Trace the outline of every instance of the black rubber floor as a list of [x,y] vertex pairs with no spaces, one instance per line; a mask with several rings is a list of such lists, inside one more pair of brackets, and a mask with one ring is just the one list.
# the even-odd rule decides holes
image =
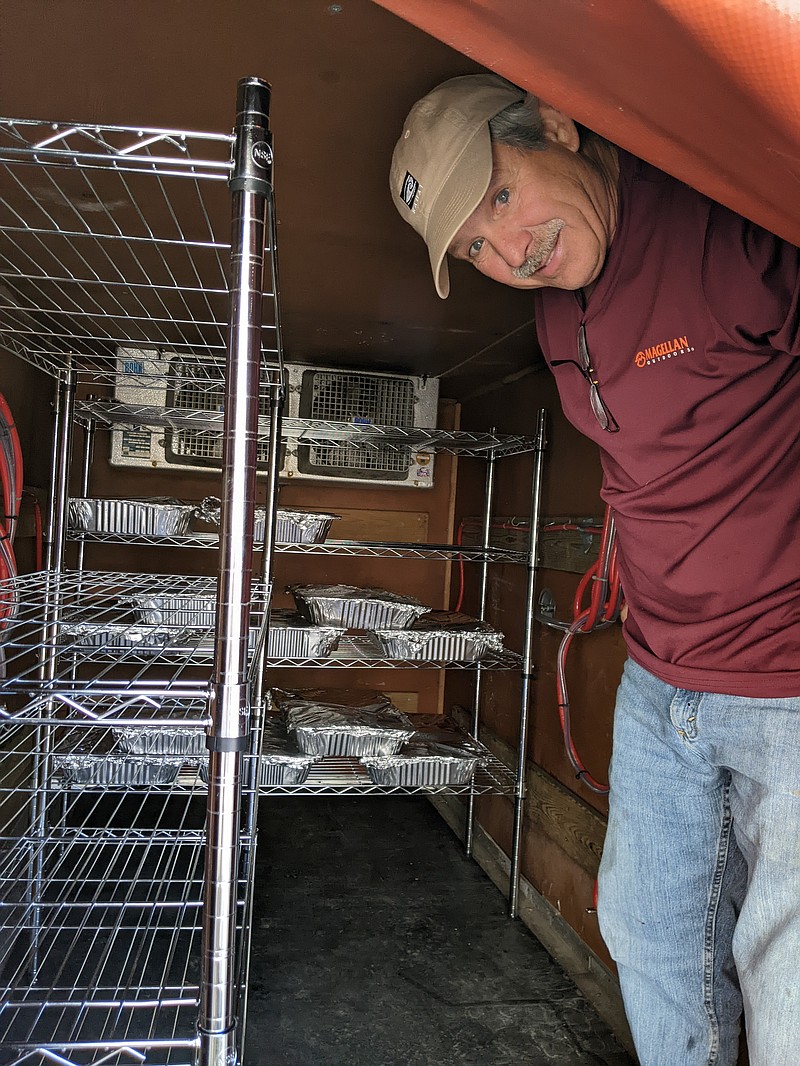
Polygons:
[[423,797],[274,798],[262,801],[259,817],[258,861],[245,1062],[252,1066],[496,1066],[633,1066],[633,1062],[567,976],[521,922],[507,919],[506,901]]

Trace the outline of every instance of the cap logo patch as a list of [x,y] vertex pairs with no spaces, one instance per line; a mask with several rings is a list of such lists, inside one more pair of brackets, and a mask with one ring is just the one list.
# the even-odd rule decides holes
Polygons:
[[415,202],[419,189],[419,182],[408,172],[406,172],[400,192],[400,196],[408,208],[413,211]]

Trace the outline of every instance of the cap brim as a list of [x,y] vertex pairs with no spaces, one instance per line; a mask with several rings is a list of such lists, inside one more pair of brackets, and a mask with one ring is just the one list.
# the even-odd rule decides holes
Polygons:
[[489,185],[493,166],[491,143],[488,123],[483,123],[471,138],[445,182],[437,198],[436,224],[431,226],[425,235],[436,291],[443,300],[449,295],[449,273],[447,261],[447,251],[459,230],[480,203]]

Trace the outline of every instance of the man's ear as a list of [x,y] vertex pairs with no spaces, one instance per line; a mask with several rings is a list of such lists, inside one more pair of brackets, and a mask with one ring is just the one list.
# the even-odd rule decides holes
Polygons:
[[542,101],[539,101],[539,112],[541,117],[546,138],[565,147],[574,152],[578,151],[580,144],[580,138],[575,122],[558,109]]

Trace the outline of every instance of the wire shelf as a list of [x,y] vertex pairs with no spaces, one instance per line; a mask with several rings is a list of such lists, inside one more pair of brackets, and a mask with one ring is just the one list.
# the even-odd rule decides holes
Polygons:
[[472,783],[457,785],[450,784],[393,786],[373,783],[362,763],[355,758],[337,757],[325,758],[312,765],[308,778],[303,784],[260,786],[260,795],[347,795],[351,794],[370,795],[468,795],[472,793],[476,795],[490,794],[511,796],[515,795],[515,776],[509,769],[485,748],[481,756],[482,764],[478,766]]
[[[4,659],[7,676],[0,678],[0,694],[21,690],[33,693],[59,691],[59,685],[80,679],[82,667],[91,665],[93,681],[115,687],[119,695],[138,691],[145,678],[162,675],[156,691],[168,695],[193,668],[213,663],[216,596],[216,577],[88,571],[67,571],[56,574],[40,572],[0,583],[0,607],[12,613],[0,632],[0,652]],[[270,588],[262,582],[255,583],[250,603],[251,616],[250,651],[255,653],[259,626],[264,621]]]
[[[303,444],[344,445],[350,447],[413,448],[424,451],[443,452],[487,458],[528,452],[536,449],[536,439],[523,436],[418,428],[372,425],[293,418],[284,418],[281,422],[281,439]],[[76,410],[80,416],[96,420],[110,426],[161,426],[174,429],[201,428],[209,432],[222,432],[223,415],[220,411],[196,410],[97,398],[81,400],[76,403]],[[259,426],[260,439],[267,439],[269,434],[269,419],[261,418]]]
[[[462,560],[466,562],[501,561],[524,564],[528,561],[527,553],[515,549],[491,546],[487,548],[471,546],[356,541],[330,539],[319,543],[289,542],[276,542],[274,548],[277,553],[358,557]],[[184,548],[218,548],[219,535],[211,533],[191,533],[178,536],[154,536],[145,534],[80,532],[73,531],[69,533],[69,540],[77,542]],[[259,550],[264,546],[255,542],[254,549]]]
[[[196,1046],[200,935],[202,927],[205,791],[195,768],[188,767],[170,788],[62,787],[56,763],[78,745],[102,758],[109,749],[109,729],[84,729],[63,723],[54,729],[18,724],[0,730],[3,754],[0,798],[0,1044],[17,1054],[20,1063],[45,1049],[68,1053],[79,1048],[81,1065],[91,1050],[128,1047],[148,1050],[147,1062],[182,1062],[180,1050]],[[237,935],[242,941],[252,883],[252,858],[256,839],[242,832],[236,890]]]
[[[59,379],[72,370],[78,380],[113,387],[122,368],[122,349],[153,350],[163,358],[175,353],[189,353],[210,377],[219,374],[220,361],[224,362],[229,311],[230,191],[232,135],[185,131],[0,119],[0,339],[10,352]],[[262,299],[265,353],[277,351],[274,280],[268,268]]]
[[325,658],[271,658],[266,661],[273,666],[286,666],[340,668],[396,669],[400,668],[419,669],[512,670],[521,668],[522,658],[516,652],[505,650],[500,654],[488,654],[478,660],[399,659],[387,657],[376,637],[369,634],[359,635],[346,633],[340,640],[338,649]]

